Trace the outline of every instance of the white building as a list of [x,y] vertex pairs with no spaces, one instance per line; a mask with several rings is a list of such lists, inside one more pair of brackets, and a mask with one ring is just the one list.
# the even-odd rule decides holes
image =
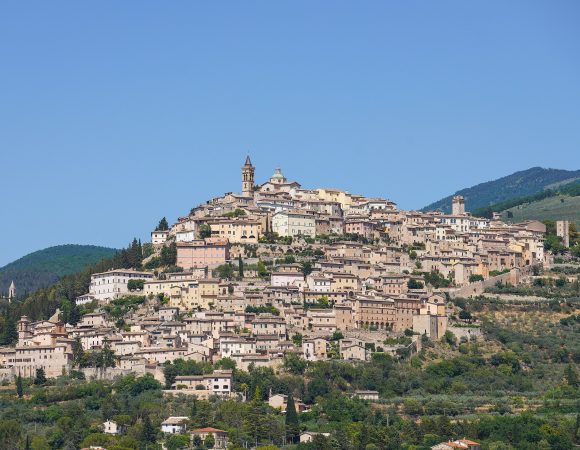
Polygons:
[[272,231],[276,233],[280,236],[304,236],[315,237],[316,221],[314,215],[306,211],[294,210],[289,211],[277,211],[272,217]]
[[176,232],[176,242],[191,242],[196,240],[197,239],[196,232],[193,230],[182,230],[184,231],[180,231]]
[[168,418],[162,422],[161,427],[162,432],[168,434],[180,434],[185,432],[187,428],[187,424],[189,420],[189,418],[185,416],[173,416]]
[[169,234],[169,231],[160,231],[159,230],[151,232],[151,241],[153,245],[161,244],[165,243]]
[[114,421],[108,420],[103,423],[103,429],[104,433],[109,434],[115,435],[120,434],[121,430],[118,424]]
[[101,273],[96,273],[91,276],[91,283],[89,289],[89,294],[99,301],[107,301],[129,294],[129,290],[127,285],[129,281],[134,279],[151,280],[154,278],[154,274],[147,272],[141,272],[130,269],[119,269]]

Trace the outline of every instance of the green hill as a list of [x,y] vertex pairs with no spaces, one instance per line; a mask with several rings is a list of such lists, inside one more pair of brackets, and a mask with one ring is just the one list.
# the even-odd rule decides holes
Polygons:
[[514,198],[528,196],[567,183],[580,179],[580,170],[573,171],[535,167],[522,171],[491,181],[483,183],[458,191],[452,195],[446,197],[423,208],[423,211],[435,210],[439,209],[446,213],[450,212],[453,195],[461,195],[465,198],[466,210],[471,211],[480,208],[484,208],[494,204]]
[[111,256],[116,253],[117,249],[88,245],[76,245],[70,244],[51,247],[31,253],[0,268],[0,293],[5,294],[12,280],[15,282],[18,297],[53,284],[65,275],[77,272],[100,260]]
[[570,220],[580,225],[580,196],[573,197],[565,195],[558,195],[529,203],[525,203],[508,209],[501,212],[502,220],[512,222],[517,222],[534,219],[542,221],[551,220]]

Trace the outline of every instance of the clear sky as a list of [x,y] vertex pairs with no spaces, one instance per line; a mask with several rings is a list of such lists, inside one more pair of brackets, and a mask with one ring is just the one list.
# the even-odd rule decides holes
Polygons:
[[267,179],[278,164],[287,177],[309,187],[340,187],[355,193],[391,198],[404,208],[418,208],[462,188],[534,166],[580,169],[580,1],[564,1],[299,1],[251,2],[67,1],[3,2],[0,11],[0,266],[33,250],[68,242],[124,247],[134,235],[145,240],[162,215],[172,221],[198,203],[224,192],[240,190],[240,168],[247,153],[253,157],[257,182]]

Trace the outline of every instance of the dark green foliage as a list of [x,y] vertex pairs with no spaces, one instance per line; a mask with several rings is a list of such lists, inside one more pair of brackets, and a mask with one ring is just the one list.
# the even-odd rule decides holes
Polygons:
[[142,442],[148,443],[152,443],[156,441],[156,437],[157,433],[151,422],[150,418],[148,414],[146,414],[143,419],[142,438]]
[[104,306],[104,310],[114,319],[120,319],[126,316],[129,311],[134,310],[140,305],[144,303],[146,299],[145,296],[139,295],[129,295],[120,297],[110,301],[110,303]]
[[293,374],[299,375],[303,374],[307,366],[307,362],[303,359],[294,353],[287,353],[284,357],[284,361],[283,365],[286,370]]
[[110,248],[87,245],[60,245],[33,252],[5,266],[0,269],[0,293],[6,294],[10,283],[14,280],[17,290],[17,298],[22,298],[31,293],[54,283],[64,276],[78,272],[104,258],[111,258],[118,250]]
[[233,267],[231,263],[227,263],[219,266],[214,270],[217,274],[218,278],[228,280],[232,278],[234,273],[234,271]]
[[36,375],[34,380],[34,384],[37,385],[43,385],[45,384],[47,380],[46,379],[45,372],[43,368],[40,368],[36,370]]
[[211,226],[207,224],[201,224],[198,230],[198,238],[203,239],[211,237],[212,232],[211,230]]
[[411,278],[407,283],[407,287],[410,289],[421,289],[424,287],[423,283],[415,279]]
[[286,438],[288,442],[293,443],[297,442],[300,433],[299,426],[299,421],[295,406],[294,399],[291,393],[288,395],[286,409],[285,423],[286,431]]
[[271,314],[278,316],[281,312],[270,303],[266,304],[261,306],[249,306],[251,305],[246,306],[245,311],[247,313],[262,314],[266,313]]
[[4,319],[2,323],[2,330],[0,336],[0,345],[12,345],[16,343],[18,339],[18,334],[15,321],[12,316],[13,315],[8,314]]
[[239,255],[238,258],[238,276],[241,278],[245,277],[244,276],[244,264],[241,255]]
[[309,261],[305,261],[301,263],[301,270],[304,275],[304,276],[308,276],[311,272],[312,274],[313,267],[311,262]]
[[160,255],[160,259],[161,265],[166,266],[175,266],[177,259],[177,250],[176,243],[172,241],[168,246],[164,246],[161,250]]
[[144,286],[145,280],[139,279],[130,279],[127,285],[128,289],[132,291],[137,290],[143,290]]
[[164,217],[163,217],[155,229],[155,231],[166,231],[169,229],[169,225],[166,218]]
[[19,373],[16,379],[16,389],[18,397],[21,398],[23,397],[23,381],[21,376],[20,373]]
[[435,288],[439,288],[448,287],[453,285],[453,278],[446,279],[440,272],[432,271],[434,272],[423,272],[422,274],[424,279],[426,283],[431,285]]
[[178,374],[178,370],[176,366],[172,364],[168,364],[164,366],[165,388],[167,389],[171,389],[173,384],[175,381],[176,377]]
[[[112,268],[139,268],[141,263],[140,250],[141,246],[138,240],[134,239],[131,245],[126,249],[117,252],[112,257],[103,259],[80,272],[64,276],[53,285],[36,291],[28,296],[21,302],[14,302],[8,307],[9,315],[16,318],[26,314],[33,321],[49,318],[57,308],[70,311],[71,315],[66,318],[74,321],[78,312],[72,311],[72,306],[76,298],[88,291],[92,274],[106,271]],[[1,323],[0,336],[4,333],[3,323]]]

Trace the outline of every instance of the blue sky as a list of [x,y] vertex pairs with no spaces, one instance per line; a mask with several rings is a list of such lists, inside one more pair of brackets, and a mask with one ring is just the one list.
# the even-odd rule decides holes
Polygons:
[[265,180],[279,164],[286,176],[308,187],[341,187],[355,193],[391,198],[404,208],[418,208],[464,187],[534,166],[580,169],[580,3],[576,1],[457,1],[425,2],[311,2],[148,2],[144,1],[54,2],[4,2],[0,7],[0,187],[1,197],[0,265],[45,246],[67,243],[85,243],[122,247],[134,236],[145,239],[162,215],[173,221],[207,198],[240,189],[239,171],[247,152],[255,163],[257,180]]

